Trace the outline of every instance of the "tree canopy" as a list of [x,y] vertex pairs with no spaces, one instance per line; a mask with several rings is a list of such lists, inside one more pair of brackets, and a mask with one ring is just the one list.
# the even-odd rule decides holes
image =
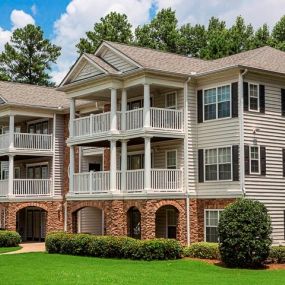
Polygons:
[[134,33],[126,15],[113,12],[102,18],[94,26],[94,30],[87,32],[86,37],[81,39],[77,46],[79,53],[86,52],[95,52],[102,40],[108,40],[123,43],[129,43],[140,46],[165,51],[206,59],[215,59],[245,51],[262,46],[269,45],[281,50],[285,50],[285,15],[280,19],[273,28],[271,33],[267,24],[265,24],[255,30],[251,24],[246,23],[243,17],[238,16],[232,26],[228,27],[225,21],[215,17],[211,17],[207,25],[186,23],[179,26],[175,11],[170,8],[160,10],[150,22],[135,28]]
[[48,39],[44,39],[43,32],[40,27],[29,24],[23,28],[18,28],[13,33],[10,42],[5,44],[4,50],[0,55],[0,79],[2,80],[15,81],[25,83],[50,86],[55,85],[51,80],[50,72],[52,63],[56,63],[57,58],[59,57],[61,48],[53,44]]

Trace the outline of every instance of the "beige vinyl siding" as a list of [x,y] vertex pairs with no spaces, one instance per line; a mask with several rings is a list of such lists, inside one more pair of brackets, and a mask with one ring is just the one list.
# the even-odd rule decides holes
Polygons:
[[72,82],[77,81],[82,79],[87,78],[98,75],[103,74],[103,72],[95,67],[95,66],[89,63],[86,63],[77,75],[73,78]]
[[88,233],[98,235],[102,235],[103,233],[103,227],[102,223],[103,219],[103,214],[101,209],[93,207],[86,207],[77,212],[78,218],[78,231],[82,233]]
[[[240,129],[239,118],[221,118],[223,119],[210,120],[197,124],[197,128],[196,132],[197,136],[197,146],[195,158],[196,158],[196,167],[198,170],[198,164],[197,153],[198,149],[217,148],[235,145],[239,145],[240,141]],[[241,196],[240,181],[206,181],[202,183],[197,183],[197,195],[200,197],[207,197],[211,198]],[[197,90],[212,88],[225,85],[231,85],[231,83],[238,81],[238,74],[234,72],[229,74],[224,73],[211,78],[199,80],[197,83],[195,90],[192,90],[192,98],[188,102],[190,111],[189,113],[193,112],[193,108],[197,106]],[[187,123],[191,125],[195,135],[195,129],[191,120],[197,121],[197,114],[195,111],[195,119],[193,116],[189,118]],[[198,174],[196,171],[195,176],[198,181]],[[188,135],[191,134],[189,130]],[[203,112],[204,114],[204,107]]]
[[54,174],[54,195],[58,196],[63,194],[62,193],[63,186],[64,172],[64,150],[65,146],[64,133],[64,116],[58,114],[55,116],[56,120],[55,124],[54,145],[54,165],[55,169]]
[[153,98],[154,102],[154,107],[161,108],[166,108],[166,95],[167,93],[171,93],[175,92],[177,93],[176,98],[177,96],[177,109],[182,109],[184,105],[184,103],[183,90],[166,90],[165,92],[157,94],[154,94]]
[[[266,146],[266,176],[254,175],[245,176],[245,188],[247,197],[258,200],[265,204],[268,210],[272,220],[273,230],[273,238],[275,244],[284,243],[284,221],[285,199],[285,178],[283,177],[282,150],[285,146],[285,118],[281,116],[281,88],[285,88],[285,84],[281,82],[275,81],[268,77],[258,77],[250,74],[246,77],[245,81],[253,82],[265,85],[265,114],[254,112],[244,112],[244,134],[245,144],[252,145],[255,138],[257,145]],[[259,129],[254,136],[253,129]]]
[[131,64],[126,60],[121,57],[112,51],[111,50],[107,50],[103,55],[102,58],[112,66],[116,68],[118,70],[122,72],[126,72],[137,68],[135,65]]

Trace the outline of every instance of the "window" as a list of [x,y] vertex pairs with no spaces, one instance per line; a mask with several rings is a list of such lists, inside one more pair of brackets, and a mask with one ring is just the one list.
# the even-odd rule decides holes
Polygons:
[[172,151],[167,151],[166,154],[166,165],[167,169],[176,169],[177,167],[177,155],[176,150],[170,150]]
[[230,85],[227,85],[219,87],[205,90],[204,91],[204,121],[209,120],[213,120],[213,119],[230,117],[231,115],[231,96]]
[[230,180],[232,179],[232,154],[231,147],[224,147],[226,148],[211,149],[205,150],[205,181]]
[[206,242],[218,242],[218,225],[220,217],[220,215],[223,210],[205,210],[205,236],[204,238]]
[[165,102],[166,108],[171,109],[176,109],[177,107],[177,93],[175,92],[171,93],[169,93],[165,94]]
[[42,164],[44,165],[40,165],[28,166],[27,169],[27,179],[48,179],[49,174],[48,171],[48,165],[46,164]]
[[252,111],[258,111],[259,113],[259,89],[257,84],[249,84],[249,110]]
[[28,125],[28,131],[29,133],[44,134],[48,134],[48,121],[44,121],[44,122],[35,123],[31,124]]
[[260,174],[260,150],[258,146],[251,146],[250,149],[250,173],[253,174]]

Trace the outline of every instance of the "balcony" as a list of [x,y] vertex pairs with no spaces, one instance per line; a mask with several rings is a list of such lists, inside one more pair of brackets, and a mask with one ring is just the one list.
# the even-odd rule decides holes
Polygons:
[[[52,134],[43,134],[23,133],[14,133],[13,136],[13,148],[17,150],[41,151],[45,152],[48,151],[52,151],[53,147],[53,138]],[[0,135],[0,149],[3,150],[9,149],[9,147],[11,147],[10,139],[10,135],[11,134],[8,133]]]
[[[96,137],[97,136],[103,135],[111,131],[111,112],[104,112],[106,113],[96,114],[97,115],[92,114],[89,116],[75,119],[72,121],[74,133],[73,137],[78,138],[88,136]],[[151,107],[150,110],[150,129],[158,132],[162,131],[166,131],[169,133],[183,133],[183,110],[170,109]],[[136,130],[143,129],[144,125],[144,108],[140,108],[125,112],[125,127],[122,122],[123,112],[116,112],[117,116],[117,130],[122,134],[127,134],[132,131]]]
[[[74,192],[69,194],[74,196],[85,195],[89,195],[104,194],[113,192],[110,187],[110,171],[103,171],[101,172],[94,172],[78,173],[74,174]],[[151,169],[151,189],[147,190],[147,192],[152,193],[183,193],[183,169]],[[115,192],[128,193],[145,193],[144,180],[144,172],[143,168],[138,170],[126,170],[126,189],[122,190],[122,172],[117,170],[116,174],[116,187]]]
[[40,197],[45,196],[43,197],[50,196],[51,194],[51,187],[52,183],[51,179],[14,179],[13,181],[12,192],[10,195],[9,190],[9,181],[7,180],[1,180],[0,183],[0,197],[18,198],[29,197]]

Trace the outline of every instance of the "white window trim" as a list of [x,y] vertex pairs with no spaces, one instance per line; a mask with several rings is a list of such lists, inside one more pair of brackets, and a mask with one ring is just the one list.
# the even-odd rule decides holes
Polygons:
[[[261,163],[260,150],[260,146],[258,145],[250,145],[249,148],[249,168],[250,174],[255,175],[260,175],[261,173]],[[252,147],[257,147],[258,149],[258,162],[259,172],[252,172],[251,169],[251,148],[254,148]]]
[[[216,86],[216,85],[212,87],[208,87],[204,89],[203,90],[202,102],[203,108],[203,122],[209,122],[218,120],[222,120],[230,118],[232,118],[232,83],[228,83],[230,84],[225,84]],[[230,115],[227,117],[218,118],[218,108],[217,93],[217,89],[221,87],[226,87],[224,86],[229,86],[230,88]],[[216,117],[215,119],[205,120],[205,106],[204,101],[205,91],[210,90],[212,89],[216,89]]]
[[168,236],[168,227],[171,226],[175,226],[177,230],[177,221],[176,224],[169,224],[168,219],[168,212],[173,212],[175,216],[176,211],[175,213],[175,209],[171,208],[172,209],[166,209],[166,223],[165,227],[167,228],[165,228],[166,234],[166,239]]
[[[170,109],[176,109],[178,108],[177,97],[177,91],[171,91],[173,92],[168,92],[163,94],[165,98],[165,108]],[[167,106],[167,96],[170,94],[175,94],[175,105],[171,106]]]
[[[260,112],[260,87],[259,85],[261,84],[254,82],[247,82],[248,84],[248,110],[252,112]],[[257,87],[257,108],[258,106],[257,110],[253,109],[250,108],[250,85],[256,85]]]
[[[204,178],[204,182],[207,183],[225,182],[229,181],[233,181],[233,169],[232,152],[232,145],[228,146],[219,147],[215,148],[209,148],[203,149],[203,156]],[[219,162],[218,158],[219,158],[218,150],[222,148],[230,148],[231,150],[231,177],[230,179],[222,180],[219,179]],[[217,151],[217,180],[206,180],[206,162],[205,164],[206,158],[206,150],[213,150],[211,149],[216,149]]]
[[166,150],[165,153],[165,166],[167,170],[168,168],[168,166],[167,161],[168,163],[167,158],[167,156],[169,152],[175,152],[176,160],[176,164],[175,168],[176,167],[175,169],[178,169],[178,159],[177,161],[178,157],[177,152],[178,154],[177,149],[173,149],[171,150]]
[[[206,227],[207,229],[206,222],[206,212],[211,211],[217,211],[218,213],[218,222],[220,219],[220,214],[223,210],[224,212],[224,209],[204,209],[204,240],[206,243]],[[209,227],[211,227],[210,225]]]
[[30,167],[43,166],[47,166],[48,171],[48,175],[50,178],[50,171],[49,162],[38,162],[40,163],[36,163],[26,164],[26,177],[28,177],[28,168]]

